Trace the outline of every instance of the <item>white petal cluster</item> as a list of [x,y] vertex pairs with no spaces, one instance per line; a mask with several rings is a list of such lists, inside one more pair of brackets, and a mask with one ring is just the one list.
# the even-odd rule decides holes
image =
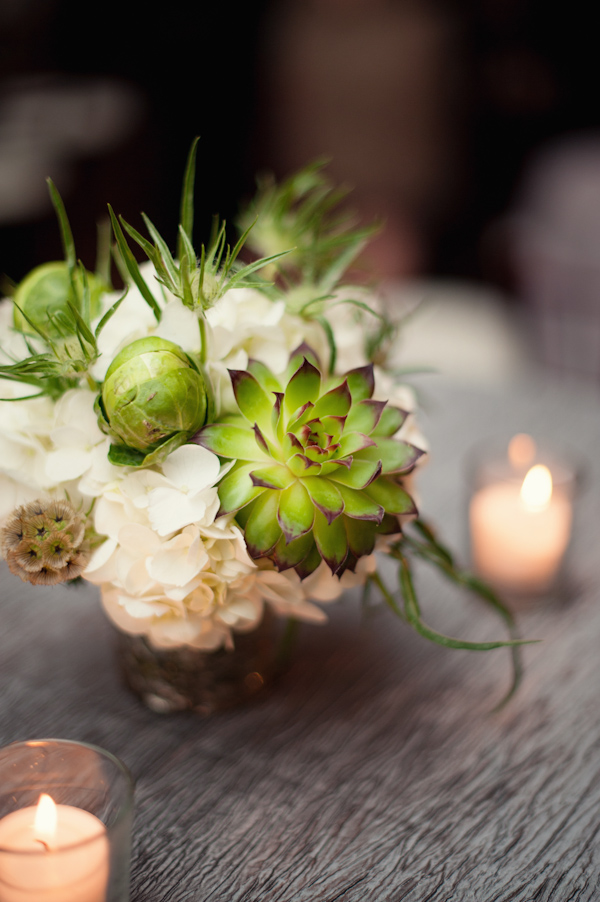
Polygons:
[[106,459],[109,442],[98,428],[96,415],[93,408],[95,395],[89,388],[70,389],[55,402],[46,396],[32,397],[22,401],[13,400],[35,394],[35,388],[5,379],[0,379],[0,520],[4,519],[16,506],[43,496],[69,497],[72,503],[78,503],[81,496],[79,484],[82,477],[87,477],[100,462],[108,466]]
[[155,645],[166,647],[183,642],[201,648],[215,648],[230,640],[230,629],[256,625],[262,612],[260,605],[241,605],[228,590],[256,568],[247,553],[242,533],[231,517],[216,518],[219,506],[216,484],[229,467],[221,467],[217,456],[198,446],[189,443],[174,451],[162,465],[144,469],[116,468],[115,478],[103,486],[94,506],[94,524],[96,533],[109,537],[95,552],[85,574],[87,580],[101,585],[105,608],[117,625],[126,631],[149,636]]

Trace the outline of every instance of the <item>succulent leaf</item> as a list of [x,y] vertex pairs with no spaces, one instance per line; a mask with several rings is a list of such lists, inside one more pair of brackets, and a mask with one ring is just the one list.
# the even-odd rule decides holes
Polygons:
[[383,473],[407,473],[412,470],[420,457],[425,453],[421,450],[406,442],[389,438],[378,438],[376,443],[369,447],[362,449],[358,455],[359,459],[372,461],[381,460]]
[[277,378],[268,368],[264,363],[251,358],[248,362],[248,367],[247,371],[257,380],[266,393],[281,391],[281,386]]
[[347,432],[340,438],[340,453],[345,456],[352,455],[359,451],[372,447],[376,448],[379,445],[373,439],[361,432]]
[[370,434],[376,429],[386,404],[386,402],[376,401],[369,399],[365,399],[355,404],[354,404],[346,422],[346,430],[353,432],[360,432],[366,434]]
[[[316,548],[312,534],[308,532],[289,542],[286,542],[285,535],[281,536],[272,554],[272,559],[278,570],[282,571],[293,568],[297,569]],[[320,556],[317,551],[317,567],[320,562]]]
[[365,490],[369,497],[384,507],[386,512],[398,515],[416,514],[417,510],[413,500],[409,494],[399,485],[390,478],[382,476],[370,484]]
[[253,460],[257,459],[268,462],[268,454],[262,453],[262,448],[258,443],[254,432],[250,432],[242,426],[228,423],[218,423],[205,426],[193,440],[219,456],[241,460]]
[[321,364],[315,352],[306,342],[303,342],[291,353],[286,372],[288,382],[289,379],[302,363],[305,358],[321,371]]
[[254,376],[245,371],[237,371],[231,370],[230,375],[233,389],[237,404],[245,418],[258,424],[263,429],[268,429],[270,424],[273,405]]
[[315,476],[307,476],[303,481],[309,493],[315,507],[322,512],[326,519],[330,523],[340,515],[344,509],[344,503],[341,494],[334,484],[327,478]]
[[311,550],[305,558],[298,564],[297,564],[294,569],[302,580],[309,576],[318,568],[322,561],[321,555],[315,543],[313,542]]
[[363,492],[341,485],[337,487],[344,504],[344,514],[350,518],[362,520],[372,520],[380,524],[384,515],[384,508],[371,499]]
[[292,473],[297,477],[304,477],[310,475],[318,475],[321,471],[321,465],[318,463],[310,460],[308,456],[304,454],[298,453],[289,458],[287,462],[287,465]]
[[321,511],[317,510],[315,514],[314,533],[316,545],[322,557],[330,568],[333,574],[338,573],[341,569],[348,552],[348,545],[344,523],[341,517],[329,522]]
[[244,507],[263,492],[265,486],[258,486],[253,482],[250,474],[254,468],[254,464],[235,465],[235,467],[222,479],[219,486],[220,514],[231,513]]
[[321,418],[325,416],[345,416],[350,410],[352,403],[352,399],[346,380],[338,386],[332,389],[320,398],[313,409],[313,416]]
[[[345,518],[346,534],[350,553],[357,559],[365,555],[371,554],[374,548],[376,535],[379,531],[370,523],[365,524],[359,520],[348,517]],[[395,521],[394,529],[397,533],[397,521]]]
[[309,532],[312,528],[314,520],[314,506],[310,495],[303,481],[297,479],[281,492],[277,516],[279,524],[287,542],[291,541]]
[[376,461],[360,460],[354,457],[349,470],[341,470],[335,473],[332,477],[336,482],[349,487],[360,490],[364,489],[375,479],[380,475],[382,467],[380,460]]
[[301,407],[308,401],[314,403],[320,395],[321,381],[321,374],[317,368],[304,358],[303,362],[288,382],[284,395],[284,410],[288,417]]
[[269,466],[257,469],[253,469],[251,473],[251,480],[253,485],[261,487],[282,490],[288,488],[293,482],[293,477],[288,468],[280,464],[274,464]]
[[377,425],[373,431],[373,434],[379,436],[379,435],[389,437],[395,435],[402,426],[410,413],[399,408],[387,405],[382,411],[381,416]]
[[346,375],[347,382],[352,396],[353,404],[372,397],[375,385],[373,364],[351,370]]
[[265,556],[271,552],[281,536],[281,530],[277,521],[278,493],[265,490],[257,499],[245,527],[245,538],[249,553],[256,558]]

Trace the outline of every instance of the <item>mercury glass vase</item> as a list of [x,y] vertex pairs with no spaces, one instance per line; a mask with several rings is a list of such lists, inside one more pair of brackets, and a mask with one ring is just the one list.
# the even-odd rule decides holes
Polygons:
[[185,646],[171,649],[156,649],[143,637],[117,632],[117,656],[125,684],[155,713],[167,713],[189,710],[201,715],[209,715],[247,702],[264,689],[282,669],[288,657],[291,621],[287,624],[267,610],[260,624],[250,632],[234,635],[235,648],[204,651]]

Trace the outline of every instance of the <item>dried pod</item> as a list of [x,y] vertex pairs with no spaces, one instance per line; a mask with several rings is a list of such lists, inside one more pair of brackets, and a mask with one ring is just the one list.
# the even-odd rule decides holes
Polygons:
[[85,523],[69,502],[62,500],[38,500],[16,508],[0,532],[0,545],[9,569],[24,581],[37,585],[52,585],[71,580],[81,575],[87,564],[88,558],[85,536]]

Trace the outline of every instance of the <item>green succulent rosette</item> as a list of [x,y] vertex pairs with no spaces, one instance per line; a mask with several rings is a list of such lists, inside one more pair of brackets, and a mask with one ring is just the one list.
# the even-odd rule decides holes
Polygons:
[[219,485],[220,514],[235,512],[244,530],[247,549],[253,558],[269,558],[279,570],[294,568],[301,578],[308,576],[324,559],[334,575],[354,569],[359,558],[373,551],[377,533],[399,534],[401,517],[418,513],[413,500],[402,485],[402,478],[411,472],[423,452],[407,442],[394,438],[408,414],[381,401],[373,400],[374,380],[372,365],[354,369],[341,378],[324,379],[314,352],[304,345],[293,354],[282,382],[262,362],[250,361],[247,371],[229,371],[240,414],[228,416],[221,422],[204,426],[193,440],[222,457],[236,459],[235,465]]
[[132,342],[119,352],[108,368],[101,393],[96,402],[100,428],[116,440],[109,452],[111,462],[120,465],[139,466],[157,463],[182,444],[205,423],[210,404],[210,391],[199,367],[177,344],[157,336],[151,336]]

